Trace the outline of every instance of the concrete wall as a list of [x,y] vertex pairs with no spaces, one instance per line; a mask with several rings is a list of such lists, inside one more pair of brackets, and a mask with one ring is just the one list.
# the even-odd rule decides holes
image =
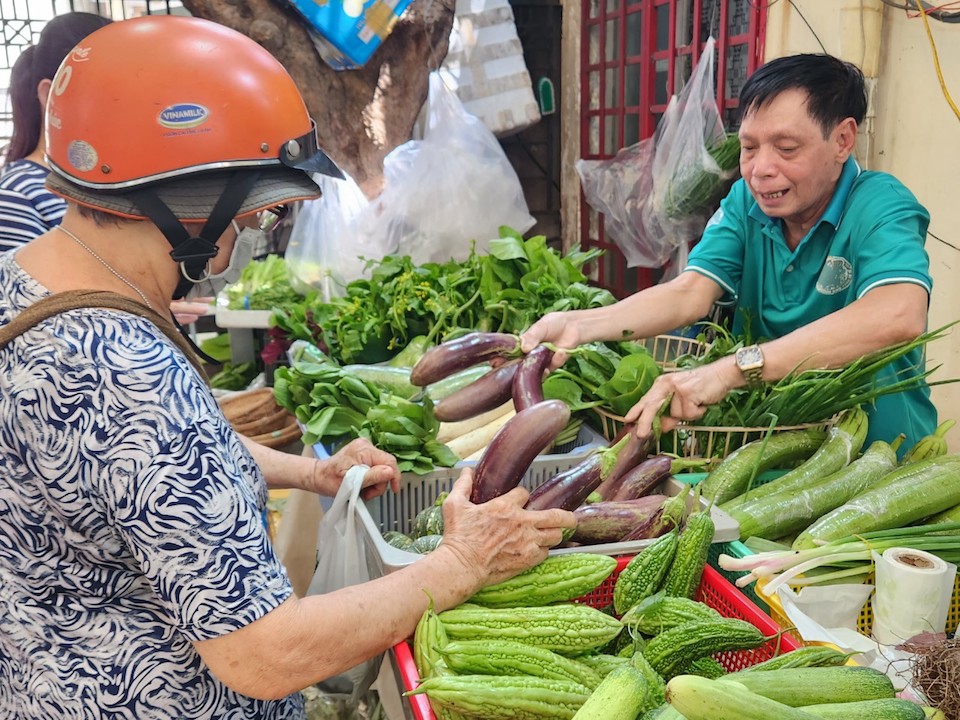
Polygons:
[[[960,284],[957,280],[957,269],[960,265],[960,199],[955,192],[960,171],[960,120],[943,96],[923,20],[874,0],[795,0],[791,3],[777,3],[769,8],[766,59],[799,52],[821,52],[815,33],[827,51],[861,65],[872,84],[871,111],[858,146],[858,158],[865,167],[892,173],[905,183],[931,212],[930,232],[940,238],[928,237],[926,247],[930,256],[934,286],[930,314],[931,329],[960,318]],[[960,25],[929,21],[944,78],[955,104],[960,103]],[[930,366],[943,365],[930,380],[960,378],[960,326],[950,335],[928,346]],[[960,383],[932,389],[941,418],[960,419]],[[960,451],[960,433],[955,430],[948,436],[952,451]],[[814,31],[804,23],[801,12]]]

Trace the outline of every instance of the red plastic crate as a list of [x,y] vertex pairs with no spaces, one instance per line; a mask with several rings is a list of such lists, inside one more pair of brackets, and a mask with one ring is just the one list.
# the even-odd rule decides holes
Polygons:
[[[751,623],[766,635],[773,636],[781,630],[776,623],[715,569],[709,566],[705,567],[696,599],[717,610],[725,617],[740,619]],[[716,655],[716,659],[729,671],[737,671],[769,659],[777,654],[778,644],[780,654],[800,648],[800,644],[790,636],[784,635],[778,639],[774,638],[758,648],[750,650],[727,651]],[[407,640],[393,647],[403,692],[416,688],[419,684],[420,678],[413,659],[412,648]],[[621,556],[612,574],[595,590],[575,601],[599,608],[612,604],[613,590],[616,579],[632,557]],[[413,695],[408,697],[415,720],[436,720],[426,695]]]

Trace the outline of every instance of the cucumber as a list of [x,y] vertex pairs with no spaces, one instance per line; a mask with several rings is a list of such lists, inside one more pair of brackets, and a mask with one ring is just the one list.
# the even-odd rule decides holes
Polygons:
[[489,372],[490,368],[488,363],[468,368],[429,385],[426,388],[426,394],[432,401],[437,402],[465,387]]
[[365,382],[377,385],[391,394],[410,400],[419,396],[421,389],[413,385],[410,381],[410,368],[394,367],[386,365],[351,364],[341,367],[344,372]]
[[737,683],[727,680],[712,680],[692,675],[681,675],[669,680],[665,693],[669,704],[687,720],[815,720],[817,716],[753,693]]
[[890,698],[895,697],[895,690],[891,681],[884,673],[869,667],[852,666],[793,668],[750,673],[738,673],[734,679],[719,679],[720,683],[734,681],[753,693],[792,707],[829,703],[843,703]]
[[572,720],[632,720],[646,709],[644,705],[648,692],[648,685],[645,677],[640,671],[631,665],[627,664],[614,670],[605,677],[574,716]]
[[411,369],[423,355],[432,345],[426,336],[422,335],[413,337],[407,344],[398,354],[388,361],[388,366]]
[[924,710],[918,705],[910,701],[894,698],[855,702],[823,704],[806,706],[802,710],[820,717],[835,720],[926,720]]

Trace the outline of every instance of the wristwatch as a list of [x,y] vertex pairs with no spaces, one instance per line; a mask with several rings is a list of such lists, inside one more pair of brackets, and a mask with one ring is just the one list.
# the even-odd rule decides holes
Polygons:
[[747,382],[749,386],[754,387],[762,383],[762,373],[764,365],[764,357],[760,346],[755,344],[738,349],[735,354],[735,360],[737,365]]

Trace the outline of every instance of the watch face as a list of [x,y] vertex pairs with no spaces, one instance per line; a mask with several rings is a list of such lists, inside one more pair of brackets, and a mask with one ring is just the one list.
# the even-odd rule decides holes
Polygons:
[[736,356],[737,364],[742,368],[751,368],[763,365],[763,356],[762,352],[758,346],[754,345],[738,350]]

